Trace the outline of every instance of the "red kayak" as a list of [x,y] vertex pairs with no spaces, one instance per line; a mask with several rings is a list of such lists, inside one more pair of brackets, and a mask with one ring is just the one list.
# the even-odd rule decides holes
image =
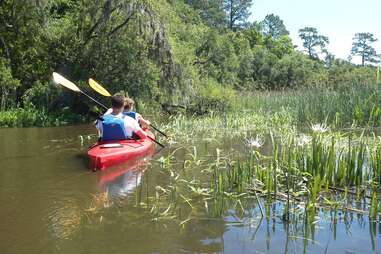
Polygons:
[[[155,149],[155,145],[153,141],[148,138],[143,139],[135,140],[123,140],[98,142],[88,149],[88,154],[90,163],[90,167],[93,171],[100,170],[104,170],[111,166],[115,165],[142,157],[152,153]],[[146,131],[147,135],[148,135],[153,139],[155,138],[151,131]]]

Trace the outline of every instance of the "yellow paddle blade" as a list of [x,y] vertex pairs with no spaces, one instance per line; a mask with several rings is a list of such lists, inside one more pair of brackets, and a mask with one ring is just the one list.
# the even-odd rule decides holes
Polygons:
[[93,89],[100,94],[104,96],[107,96],[108,97],[112,95],[104,88],[94,80],[90,78],[88,81],[89,84],[92,89]]
[[54,82],[63,86],[67,88],[76,92],[81,92],[81,90],[72,82],[67,79],[61,75],[55,72],[53,72],[53,78]]

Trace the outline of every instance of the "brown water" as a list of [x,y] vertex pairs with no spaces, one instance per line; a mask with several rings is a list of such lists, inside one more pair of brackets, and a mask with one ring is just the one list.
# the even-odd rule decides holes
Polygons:
[[[295,220],[290,224],[284,224],[281,219],[281,204],[276,203],[266,207],[269,216],[261,219],[261,214],[255,202],[247,201],[244,212],[232,208],[221,217],[206,216],[194,217],[182,226],[175,219],[154,220],[149,210],[135,204],[151,202],[145,195],[154,194],[155,186],[168,184],[168,172],[159,165],[158,158],[169,153],[167,148],[151,157],[114,168],[110,173],[92,172],[87,169],[86,148],[94,139],[87,140],[87,135],[95,133],[92,126],[86,126],[47,128],[0,129],[0,253],[197,253],[381,253],[381,225],[379,221],[370,221],[368,216],[352,213],[321,211],[319,217],[313,225],[305,226],[303,222]],[[217,145],[229,151],[233,147],[235,151],[242,146],[242,139],[219,144],[207,144],[203,141],[197,142],[199,156],[208,159],[214,152]],[[177,152],[179,161],[183,160],[184,152]],[[178,220],[187,219],[186,215]]]

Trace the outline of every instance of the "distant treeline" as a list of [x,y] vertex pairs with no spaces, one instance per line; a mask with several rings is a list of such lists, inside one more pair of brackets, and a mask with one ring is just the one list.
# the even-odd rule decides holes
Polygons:
[[325,49],[330,40],[312,27],[301,28],[299,34],[303,42],[305,53],[296,50],[280,17],[270,13],[263,21],[248,23],[249,12],[255,1],[247,0],[106,0],[1,0],[0,5],[0,84],[1,92],[0,111],[23,109],[55,114],[60,113],[64,107],[69,107],[71,112],[85,116],[97,110],[91,102],[52,84],[51,77],[53,71],[59,72],[86,90],[86,81],[91,76],[111,92],[123,91],[136,99],[139,107],[149,106],[159,111],[186,107],[188,111],[201,113],[217,109],[229,102],[229,98],[243,92],[250,92],[258,89],[275,90],[310,86],[335,87],[345,84],[376,83],[376,68],[369,64],[378,62],[379,57],[371,44],[376,40],[371,33],[357,33],[353,40],[352,56],[359,55],[362,59],[362,66],[356,66],[348,60],[337,59]]

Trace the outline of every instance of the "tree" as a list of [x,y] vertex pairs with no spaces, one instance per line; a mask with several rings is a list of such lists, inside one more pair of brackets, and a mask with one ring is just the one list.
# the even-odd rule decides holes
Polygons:
[[239,60],[235,50],[233,41],[237,40],[233,33],[224,34],[220,35],[217,30],[211,30],[204,35],[203,41],[201,45],[196,50],[197,60],[193,63],[199,67],[200,75],[203,79],[205,77],[214,78],[218,82],[226,85],[230,84],[235,84],[237,80],[237,71],[239,67]]
[[267,37],[265,38],[263,43],[266,48],[272,53],[281,58],[286,55],[290,54],[294,51],[294,47],[291,38],[288,36],[281,36],[281,37],[276,40],[275,40],[271,37]]
[[16,88],[20,86],[20,82],[12,76],[11,70],[8,65],[8,61],[0,56],[0,88],[1,92],[0,103],[0,111],[5,109],[13,104],[15,104],[15,100],[14,96],[15,94]]
[[264,39],[262,34],[260,31],[260,24],[256,22],[254,22],[247,25],[249,26],[245,29],[244,29],[241,31],[249,42],[251,48],[255,47],[257,45],[262,45],[263,43],[263,39]]
[[356,33],[352,44],[351,55],[354,56],[356,55],[361,56],[362,62],[362,66],[365,66],[365,62],[376,63],[380,62],[379,57],[376,52],[376,51],[370,44],[377,41],[377,40],[372,33]]
[[226,14],[224,9],[223,2],[220,0],[186,0],[185,2],[199,12],[200,15],[205,22],[209,25],[213,27],[221,27],[226,25]]
[[294,52],[296,53],[286,55],[281,59],[275,63],[274,68],[272,79],[274,84],[276,84],[275,88],[284,87],[296,87],[310,85],[313,83],[313,79],[315,74],[319,73],[316,62],[310,59],[303,54],[299,52]]
[[282,21],[279,17],[278,15],[270,14],[269,13],[261,23],[260,22],[262,32],[265,36],[269,36],[273,38],[273,39],[277,39],[281,37],[281,36],[288,35],[289,33],[286,28]]
[[327,51],[326,50],[324,59],[325,63],[325,66],[329,68],[331,68],[335,60],[335,55],[334,55],[331,53]]
[[224,8],[227,14],[228,21],[228,25],[231,30],[237,26],[237,23],[241,22],[245,22],[250,15],[251,14],[249,10],[249,9],[252,5],[253,0],[224,0]]
[[[317,29],[312,27],[306,27],[304,28],[299,30],[299,36],[303,41],[303,47],[307,49],[305,50],[309,53],[308,54],[311,59],[318,59],[318,54],[326,51],[326,46],[329,42],[329,41],[328,37],[321,35],[319,35]],[[320,48],[320,53],[319,51],[318,53],[316,48]]]

